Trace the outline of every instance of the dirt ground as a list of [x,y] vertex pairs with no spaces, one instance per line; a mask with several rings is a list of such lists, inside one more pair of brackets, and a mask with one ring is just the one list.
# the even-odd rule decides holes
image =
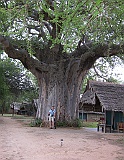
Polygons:
[[[0,160],[109,160],[124,160],[124,133],[105,133],[93,131],[84,128],[80,129],[64,128],[59,128],[55,129],[30,127],[26,125],[24,121],[17,120],[10,117],[0,117]],[[61,143],[61,138],[63,140]]]

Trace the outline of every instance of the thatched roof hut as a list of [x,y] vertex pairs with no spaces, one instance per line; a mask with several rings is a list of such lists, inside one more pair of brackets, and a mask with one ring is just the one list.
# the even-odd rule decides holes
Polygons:
[[[95,106],[97,102],[98,99],[100,104],[100,105],[102,108],[102,110],[120,111],[124,112],[124,85],[112,83],[96,81],[89,81],[86,87],[86,89],[81,99],[81,101],[82,105],[86,104],[91,106]],[[92,110],[91,108],[90,110]]]
[[104,120],[105,118],[105,131],[108,126],[109,128],[111,133],[111,130],[117,130],[117,127],[120,122],[124,122],[124,85],[111,83],[105,82],[93,81],[89,81],[86,87],[86,89],[81,99],[80,105],[79,107],[83,109],[83,111],[103,112],[105,113]]

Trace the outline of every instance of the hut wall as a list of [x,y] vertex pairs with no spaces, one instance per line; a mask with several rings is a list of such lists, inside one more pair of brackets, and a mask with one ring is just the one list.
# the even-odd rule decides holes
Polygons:
[[101,120],[100,119],[100,117],[104,117],[104,113],[101,113],[97,112],[99,113],[94,112],[90,113],[89,111],[89,113],[87,112],[79,111],[79,119],[86,121],[93,122]]
[[100,119],[100,117],[104,117],[104,114],[100,113],[102,114],[97,113],[99,114],[95,113],[87,113],[87,121],[93,122],[101,120]]
[[84,104],[82,108],[83,108],[84,111],[94,111],[94,109],[93,105],[89,104]]
[[113,120],[115,125],[113,126],[116,127],[112,129],[117,129],[117,123],[119,122],[123,122],[123,112],[114,112],[114,119]]
[[112,111],[106,111],[106,123],[107,125],[111,125],[112,121],[111,123],[112,115]]
[[117,130],[117,123],[119,122],[123,122],[123,112],[117,111],[106,111],[106,123],[107,125],[111,125],[113,130]]

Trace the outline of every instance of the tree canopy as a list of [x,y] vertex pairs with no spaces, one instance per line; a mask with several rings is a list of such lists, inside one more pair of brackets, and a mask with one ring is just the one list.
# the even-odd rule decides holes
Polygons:
[[47,43],[51,42],[50,47],[56,44],[63,44],[65,50],[69,49],[73,50],[77,47],[77,43],[81,40],[83,42],[87,41],[87,37],[91,41],[96,44],[100,43],[113,44],[111,43],[123,45],[123,41],[124,35],[123,31],[124,27],[124,7],[123,0],[112,0],[108,1],[104,0],[86,0],[82,1],[78,0],[64,0],[58,1],[60,0],[55,1],[51,0],[38,0],[37,2],[33,0],[16,0],[18,1],[10,0],[1,0],[0,9],[0,34],[10,38],[9,39],[15,48],[19,49],[23,48],[27,49],[30,53],[34,54],[36,48],[43,48]]
[[[63,0],[59,1],[47,0],[38,0],[37,2],[33,0],[10,0],[1,0],[0,5],[0,41],[4,47],[4,51],[8,52],[9,57],[20,59],[25,67],[28,68],[34,75],[34,71],[29,68],[34,64],[36,60],[32,60],[32,64],[29,65],[25,63],[25,57],[29,57],[27,55],[28,52],[39,60],[46,63],[46,58],[49,64],[51,61],[51,56],[47,51],[43,53],[43,49],[53,48],[54,55],[52,55],[53,60],[54,59],[58,60],[56,52],[59,50],[62,50],[62,55],[66,50],[67,56],[70,52],[75,58],[77,52],[72,53],[77,47],[84,46],[92,52],[95,47],[97,52],[106,50],[103,55],[101,52],[101,56],[104,57],[117,54],[124,60],[122,53],[124,48],[124,17],[124,7],[123,0],[112,0],[108,1],[104,0],[86,0],[82,1],[78,0]],[[40,70],[44,69],[42,64],[37,63],[37,68]],[[8,44],[12,51],[12,52],[7,51]],[[79,55],[79,56],[85,52],[86,50]],[[18,54],[14,54],[15,51]],[[61,44],[61,46],[57,44]]]

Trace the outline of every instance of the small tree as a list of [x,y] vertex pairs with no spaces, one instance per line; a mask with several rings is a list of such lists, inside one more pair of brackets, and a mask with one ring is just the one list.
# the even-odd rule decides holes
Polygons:
[[1,111],[3,114],[3,110],[7,111],[6,104],[7,104],[6,102],[10,103],[13,101],[32,101],[32,99],[38,97],[38,93],[36,87],[37,89],[37,84],[35,80],[34,82],[34,79],[31,74],[28,73],[20,63],[21,62],[16,61],[13,61],[13,60],[6,57],[4,57],[0,62],[0,76],[1,74],[0,81],[0,97]]
[[0,76],[1,74],[0,79],[0,111],[2,114],[2,116],[5,110],[5,105],[7,98],[8,100],[9,90],[9,86],[6,84],[5,79],[4,71],[3,66],[3,62],[2,64],[0,60]]

